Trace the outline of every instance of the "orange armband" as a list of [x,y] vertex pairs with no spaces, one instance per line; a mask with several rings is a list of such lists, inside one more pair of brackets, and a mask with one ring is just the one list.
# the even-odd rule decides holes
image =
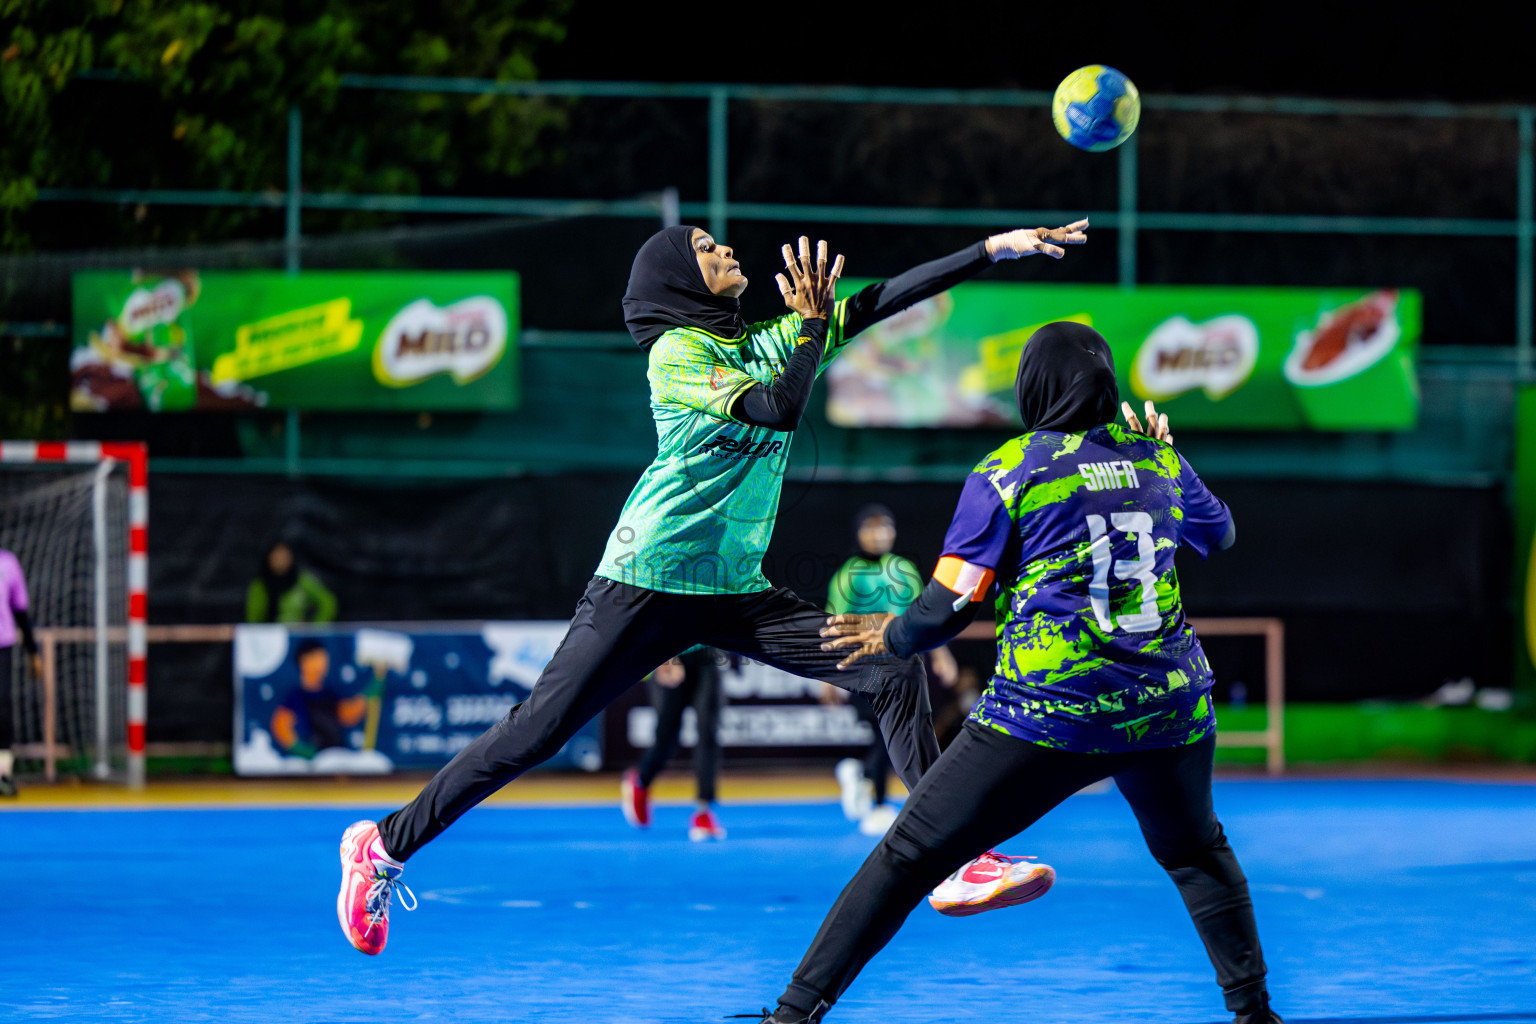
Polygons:
[[995,578],[994,570],[968,562],[956,556],[946,555],[939,560],[932,578],[958,595],[968,595],[971,602],[984,601]]

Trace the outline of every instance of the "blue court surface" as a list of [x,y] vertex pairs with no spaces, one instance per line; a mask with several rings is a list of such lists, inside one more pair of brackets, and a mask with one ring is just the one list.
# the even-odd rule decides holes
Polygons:
[[[630,831],[615,808],[478,809],[413,860],[405,877],[422,899],[415,914],[395,909],[389,949],[375,960],[348,947],[334,917],[339,832],[361,814],[340,810],[53,811],[0,813],[0,1008],[6,1021],[414,1021],[705,1022],[771,1005],[838,891],[872,846],[830,805],[725,807],[728,841],[704,847],[686,842],[684,808],[663,806],[650,833]],[[1423,1022],[1536,1021],[1536,786],[1451,782],[1349,781],[1219,782],[1216,802],[1252,884],[1277,1007],[1289,1021]],[[1172,885],[1144,851],[1128,808],[1112,793],[1077,796],[1006,850],[1039,855],[1059,869],[1059,885],[1041,902],[969,919],[944,919],[923,905],[828,1017],[834,1022],[1208,1022],[1228,1020],[1203,952]]]

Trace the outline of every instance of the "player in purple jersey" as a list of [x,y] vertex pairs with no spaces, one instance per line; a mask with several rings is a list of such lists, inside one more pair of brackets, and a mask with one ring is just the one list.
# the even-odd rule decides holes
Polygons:
[[998,658],[989,687],[959,736],[920,781],[895,823],[837,900],[766,1024],[815,1024],[930,890],[1006,900],[1009,881],[959,878],[978,854],[1019,833],[1067,797],[1093,782],[1113,777],[1137,817],[1149,849],[1179,889],[1238,1024],[1276,1024],[1247,883],[1213,810],[1211,784],[1216,725],[1209,701],[1211,673],[1196,637],[1183,615],[1172,554],[1182,544],[1203,555],[1235,540],[1231,515],[1168,442],[1166,419],[1150,415],[1147,433],[1113,424],[1119,398],[1110,348],[1091,327],[1053,322],[1031,335],[1021,357],[1015,390],[1026,431],[985,458],[967,480],[934,577],[913,606],[900,615],[835,615],[824,631],[827,648],[847,651],[846,667],[871,657],[907,657],[955,638],[997,584]]
[[0,549],[0,797],[14,797],[17,793],[14,777],[13,758],[14,727],[12,701],[13,651],[18,639],[29,656],[30,666],[35,676],[42,677],[42,665],[28,613],[29,599],[25,578],[18,559],[10,550]]

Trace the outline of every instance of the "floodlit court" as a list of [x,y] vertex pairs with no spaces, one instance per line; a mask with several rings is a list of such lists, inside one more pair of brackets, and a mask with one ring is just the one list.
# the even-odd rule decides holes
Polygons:
[[[811,789],[752,784],[726,790],[727,843],[689,844],[683,804],[662,804],[648,833],[628,828],[613,803],[592,800],[606,782],[529,779],[529,792],[553,804],[487,804],[413,859],[404,878],[421,901],[416,913],[393,909],[390,945],[376,960],[353,951],[336,922],[337,840],[347,823],[391,808],[395,785],[373,806],[344,806],[370,787],[152,787],[140,805],[91,803],[91,790],[37,790],[1,814],[7,897],[0,937],[0,1005],[7,1021],[442,1021],[703,1022],[771,1006],[835,896],[873,846]],[[1217,781],[1216,806],[1250,879],[1277,1007],[1288,1022],[1536,1022],[1536,947],[1524,926],[1536,905],[1536,786],[1523,781],[1238,780]],[[1219,991],[1174,887],[1146,853],[1126,804],[1114,791],[1076,796],[1003,852],[1037,855],[1058,869],[1057,887],[1037,903],[971,918],[945,919],[923,905],[838,1004],[837,1020],[853,1022],[1211,1022],[1224,1019]]]

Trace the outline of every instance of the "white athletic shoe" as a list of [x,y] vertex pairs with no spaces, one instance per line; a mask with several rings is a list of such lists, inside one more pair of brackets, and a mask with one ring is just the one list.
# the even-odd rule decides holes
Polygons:
[[929,902],[939,912],[948,916],[968,916],[999,908],[1025,903],[1043,896],[1055,882],[1055,869],[1030,859],[1010,857],[989,851],[964,865],[937,887],[929,896]]
[[866,785],[867,781],[863,776],[863,767],[861,762],[852,758],[846,758],[839,761],[835,768],[835,775],[840,786],[842,811],[849,821],[858,822],[870,811],[872,804],[872,787]]
[[868,836],[883,836],[896,821],[898,814],[898,808],[888,803],[883,803],[874,807],[859,820],[859,833]]

